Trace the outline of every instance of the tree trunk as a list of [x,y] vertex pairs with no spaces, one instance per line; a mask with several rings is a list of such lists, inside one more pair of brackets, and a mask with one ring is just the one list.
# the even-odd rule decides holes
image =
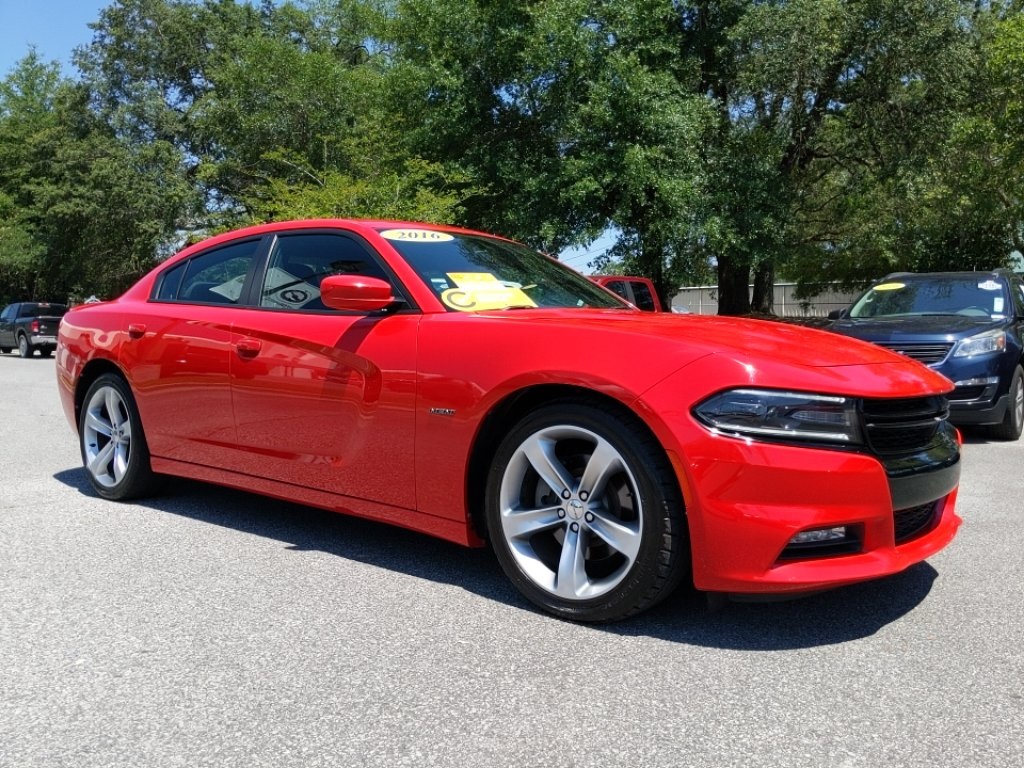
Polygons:
[[753,295],[751,305],[754,312],[761,314],[774,314],[774,285],[775,277],[774,260],[766,259],[758,264],[755,269]]
[[749,264],[744,260],[736,260],[732,257],[723,255],[718,259],[718,315],[748,315],[751,308],[749,290],[749,281],[750,273]]

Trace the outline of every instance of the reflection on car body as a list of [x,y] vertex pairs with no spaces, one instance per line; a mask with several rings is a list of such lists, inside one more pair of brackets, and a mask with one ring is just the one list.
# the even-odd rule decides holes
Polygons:
[[507,575],[528,599],[558,616],[587,621],[613,620],[645,610],[685,581],[703,590],[731,593],[801,593],[896,573],[949,544],[960,522],[954,510],[960,468],[958,435],[946,420],[949,381],[917,363],[885,350],[818,331],[758,321],[641,312],[552,259],[505,239],[457,228],[384,221],[319,220],[279,223],[223,234],[173,256],[113,302],[73,309],[61,325],[57,370],[62,406],[78,433],[88,478],[101,496],[119,500],[151,492],[155,473],[191,477],[403,526],[467,545],[490,544]]

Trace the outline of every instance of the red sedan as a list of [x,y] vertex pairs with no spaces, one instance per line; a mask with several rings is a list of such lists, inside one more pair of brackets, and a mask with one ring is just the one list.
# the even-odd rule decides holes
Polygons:
[[267,225],[224,234],[188,248],[167,260],[115,301],[74,308],[61,323],[57,356],[59,391],[92,485],[106,499],[127,499],[151,492],[159,474],[189,477],[395,524],[474,547],[489,542],[508,576],[530,601],[559,616],[588,621],[612,620],[640,612],[687,580],[701,590],[731,593],[806,592],[892,574],[926,558],[950,543],[960,522],[954,510],[960,467],[958,434],[947,422],[949,382],[928,368],[876,346],[794,326],[723,318],[642,313],[555,261],[508,240],[456,228],[395,222],[320,220]]

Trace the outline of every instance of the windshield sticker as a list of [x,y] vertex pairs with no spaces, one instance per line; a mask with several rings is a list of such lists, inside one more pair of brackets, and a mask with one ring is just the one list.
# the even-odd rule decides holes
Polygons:
[[237,302],[240,296],[246,276],[244,274],[209,289],[212,292],[223,296],[232,302]]
[[991,291],[996,291],[1001,290],[1001,286],[999,282],[992,280],[988,280],[978,284],[978,288],[982,290]]
[[299,309],[320,296],[320,292],[317,287],[283,269],[276,267],[269,268],[264,286],[263,297],[261,302],[262,306],[289,309]]
[[905,288],[905,283],[891,282],[877,285],[873,287],[873,291],[892,291],[899,290]]
[[456,287],[444,291],[441,295],[441,300],[446,306],[459,311],[477,311],[497,309],[505,309],[511,307],[536,307],[535,303],[523,290],[519,284],[499,281],[496,276],[490,273],[448,273],[448,277]]
[[998,297],[993,299],[993,314],[1002,314],[1004,310],[1004,301],[1003,297]]
[[447,233],[424,229],[389,229],[380,232],[381,237],[389,240],[409,242],[432,243],[448,242],[454,240],[453,236]]

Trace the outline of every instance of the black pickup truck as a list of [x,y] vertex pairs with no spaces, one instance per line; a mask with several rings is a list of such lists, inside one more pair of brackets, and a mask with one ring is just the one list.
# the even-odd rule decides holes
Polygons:
[[67,310],[66,305],[43,302],[21,302],[7,305],[0,313],[0,353],[5,354],[16,348],[22,358],[31,357],[37,349],[42,357],[49,357],[55,348],[57,332],[61,318]]

